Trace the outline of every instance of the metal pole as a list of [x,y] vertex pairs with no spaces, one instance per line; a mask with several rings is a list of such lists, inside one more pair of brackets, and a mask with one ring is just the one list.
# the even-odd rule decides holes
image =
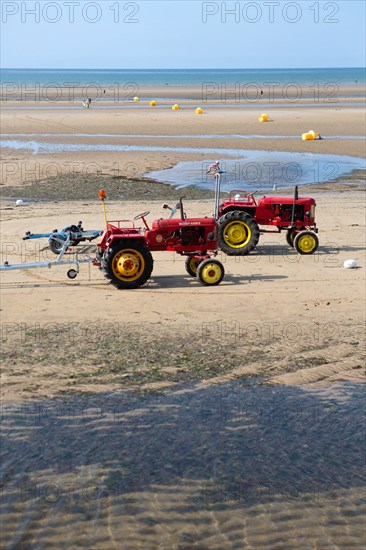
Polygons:
[[294,222],[295,212],[296,202],[298,198],[298,186],[295,186],[294,196],[292,212],[291,221],[291,228],[295,227],[294,226]]
[[216,173],[215,176],[215,198],[214,217],[216,221],[218,218],[219,207],[220,201],[220,173]]

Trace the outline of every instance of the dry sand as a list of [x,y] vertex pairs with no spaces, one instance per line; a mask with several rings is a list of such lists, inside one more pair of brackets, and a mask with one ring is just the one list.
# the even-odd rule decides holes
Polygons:
[[[76,281],[66,279],[67,267],[2,273],[2,316],[5,333],[4,341],[5,364],[2,387],[3,398],[12,399],[31,395],[44,397],[65,391],[127,388],[125,385],[154,387],[194,378],[215,378],[221,375],[262,376],[276,382],[293,384],[314,382],[318,380],[361,379],[363,373],[364,271],[364,193],[355,191],[350,193],[316,193],[321,248],[314,256],[299,256],[286,245],[284,235],[262,235],[257,251],[246,258],[232,258],[221,255],[227,275],[220,286],[206,289],[185,274],[183,259],[171,253],[154,253],[155,262],[152,280],[138,291],[119,291],[112,287],[97,268],[84,264]],[[82,219],[85,228],[98,229],[102,226],[102,213],[99,203],[90,201],[78,203],[34,203],[19,208],[3,206],[3,249],[8,251],[2,258],[12,263],[52,258],[52,253],[42,251],[45,241],[21,241],[26,230],[42,232]],[[138,202],[108,202],[108,218],[131,219],[137,211],[151,210],[149,221],[164,215],[159,202]],[[186,202],[189,215],[212,214],[212,200]],[[360,269],[344,270],[343,261],[354,257],[359,263]],[[202,361],[207,372],[200,367]]]

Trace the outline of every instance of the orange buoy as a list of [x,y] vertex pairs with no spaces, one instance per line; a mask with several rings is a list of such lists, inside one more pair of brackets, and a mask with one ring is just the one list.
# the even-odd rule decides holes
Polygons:
[[150,106],[152,107],[156,106],[156,101],[152,100],[151,102],[150,100]]
[[196,107],[195,114],[203,114],[203,109],[199,107],[197,109]]
[[269,118],[268,114],[264,113],[259,117],[259,121],[262,122],[266,122],[270,119]]
[[180,108],[181,107],[177,104],[176,104],[172,106],[172,110],[179,110]]

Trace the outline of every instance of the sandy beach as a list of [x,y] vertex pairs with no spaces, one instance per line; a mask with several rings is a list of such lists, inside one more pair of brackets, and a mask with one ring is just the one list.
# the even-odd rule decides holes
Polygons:
[[[320,248],[313,256],[301,256],[287,246],[284,234],[263,234],[255,251],[246,257],[234,258],[218,253],[227,274],[219,287],[205,288],[185,272],[184,259],[172,253],[155,253],[153,277],[144,287],[133,291],[117,291],[97,268],[85,262],[74,282],[66,278],[67,266],[1,273],[2,365],[1,391],[5,432],[12,435],[4,449],[4,472],[12,482],[4,486],[4,539],[9,548],[106,548],[143,549],[306,548],[361,548],[364,540],[360,503],[362,499],[362,428],[360,424],[363,400],[360,382],[364,382],[365,216],[364,171],[325,183],[316,181],[300,190],[300,195],[315,196]],[[360,89],[342,90],[342,105],[276,105],[266,109],[272,121],[262,125],[257,118],[265,109],[215,102],[203,105],[204,115],[194,114],[200,90],[148,90],[145,95],[161,98],[162,107],[98,105],[86,111],[67,102],[41,109],[38,103],[3,102],[2,119],[3,140],[80,146],[80,150],[69,152],[5,147],[1,156],[2,264],[54,259],[44,240],[22,241],[25,231],[48,232],[82,220],[85,229],[103,229],[103,212],[96,193],[102,185],[107,191],[108,219],[129,219],[149,209],[148,223],[167,214],[161,205],[186,193],[185,210],[189,216],[213,215],[212,191],[190,187],[183,191],[142,178],[150,171],[169,168],[182,161],[205,162],[213,156],[199,149],[210,148],[333,154],[365,159],[365,107],[360,105]],[[82,151],[84,144],[117,145],[178,148],[173,150]],[[302,142],[301,133],[310,129],[320,132],[324,140]],[[176,97],[183,97],[182,108],[174,113],[169,106]],[[345,259],[357,259],[358,269],[343,269]],[[94,245],[82,248],[81,256],[93,255]],[[28,199],[21,207],[14,206],[17,198]],[[236,135],[258,136],[244,141]],[[37,546],[41,532],[45,546]],[[198,151],[181,152],[184,147]]]

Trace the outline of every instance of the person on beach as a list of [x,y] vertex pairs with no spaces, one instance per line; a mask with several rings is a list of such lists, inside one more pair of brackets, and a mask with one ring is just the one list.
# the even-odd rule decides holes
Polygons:
[[220,171],[220,167],[218,159],[217,161],[210,165],[206,173],[208,174],[211,173],[215,174],[219,172]]

